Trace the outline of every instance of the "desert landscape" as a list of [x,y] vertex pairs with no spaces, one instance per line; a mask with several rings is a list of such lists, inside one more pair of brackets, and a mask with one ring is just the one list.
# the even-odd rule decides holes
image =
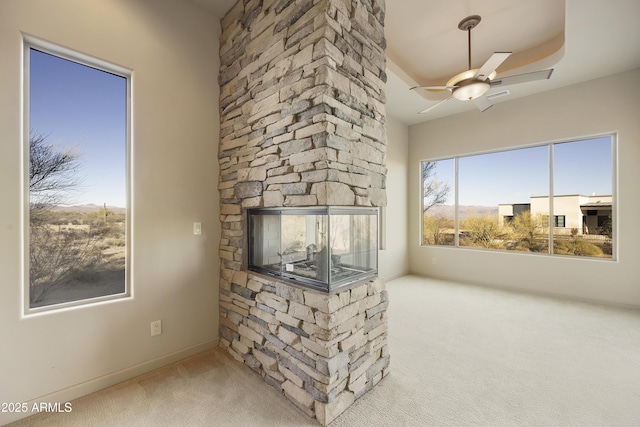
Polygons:
[[56,207],[32,213],[30,227],[30,308],[40,307],[122,293],[126,292],[126,209],[94,205],[81,205],[83,206]]

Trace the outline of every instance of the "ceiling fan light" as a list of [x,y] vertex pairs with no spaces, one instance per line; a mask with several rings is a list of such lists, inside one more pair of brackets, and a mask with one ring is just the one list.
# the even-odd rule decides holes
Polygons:
[[489,82],[483,81],[472,81],[465,84],[460,85],[454,90],[452,95],[457,99],[463,101],[472,100],[481,96],[489,90],[490,86]]

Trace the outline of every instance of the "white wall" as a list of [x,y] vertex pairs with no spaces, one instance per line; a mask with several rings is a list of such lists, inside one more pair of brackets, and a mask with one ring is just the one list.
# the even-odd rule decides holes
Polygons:
[[[1,0],[0,5],[0,151],[0,351],[0,402],[65,401],[216,344],[218,331],[218,245],[220,233],[218,215],[217,176],[217,142],[219,138],[218,91],[217,81],[219,21],[188,2],[173,0]],[[133,247],[132,258],[133,298],[23,318],[22,313],[22,193],[24,185],[22,178],[22,48],[21,32],[133,69]],[[150,338],[150,320],[163,320],[163,335]],[[192,236],[192,221],[202,221],[203,235]],[[0,413],[0,425],[21,415]]]
[[[496,105],[485,113],[474,111],[413,126],[409,130],[409,219],[410,237],[409,241],[410,269],[412,273],[506,288],[600,302],[640,307],[640,271],[639,254],[640,222],[637,217],[640,210],[640,98],[640,69]],[[443,247],[420,247],[420,160],[515,147],[543,142],[558,141],[591,136],[611,132],[618,132],[618,174],[617,227],[618,261],[569,258],[506,252]]]
[[408,127],[397,119],[387,116],[386,130],[387,134],[387,153],[386,162],[388,170],[386,181],[387,206],[384,210],[386,216],[385,226],[386,248],[379,252],[379,274],[387,281],[407,274],[409,270],[407,232],[407,220],[408,216],[407,201]]

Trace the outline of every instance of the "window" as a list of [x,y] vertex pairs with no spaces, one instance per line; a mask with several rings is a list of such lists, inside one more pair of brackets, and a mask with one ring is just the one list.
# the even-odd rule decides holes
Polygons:
[[[565,216],[563,215],[554,215],[554,218],[553,227],[565,227]],[[543,218],[543,223],[548,223],[549,218],[548,215],[544,215]]]
[[554,215],[554,227],[559,227],[564,228],[565,226],[565,215]]
[[553,143],[532,147],[422,162],[423,215],[422,226],[422,244],[427,245],[440,245],[606,258],[613,258],[614,238],[614,159],[615,147],[613,135],[560,143]]
[[128,71],[40,41],[30,39],[25,41],[25,134],[29,136],[25,146],[28,174],[25,178],[28,200],[26,240],[28,249],[26,254],[25,307],[29,310],[52,306],[59,307],[128,295],[127,275],[128,243],[128,138],[130,75]]
[[[458,161],[458,216],[459,246],[540,252],[546,251],[548,246],[543,240],[535,238],[542,231],[539,222],[540,215],[547,214],[549,210],[544,210],[531,214],[530,195],[547,196],[549,187],[546,169],[548,164],[548,147],[543,146],[460,157]],[[508,227],[505,224],[504,216],[513,216]]]
[[611,216],[607,216],[602,215],[598,216],[598,227],[604,227],[608,225],[611,221]]

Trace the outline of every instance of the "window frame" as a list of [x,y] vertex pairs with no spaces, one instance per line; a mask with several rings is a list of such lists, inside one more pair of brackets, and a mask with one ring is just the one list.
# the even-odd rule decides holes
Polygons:
[[[520,255],[560,257],[594,261],[617,262],[618,258],[618,234],[617,191],[618,162],[617,155],[618,136],[616,131],[581,136],[561,140],[507,147],[498,149],[424,159],[419,161],[418,171],[420,182],[420,201],[419,205],[420,213],[420,226],[419,245],[423,247],[436,247],[487,251]],[[549,192],[547,196],[549,201],[549,209],[547,217],[549,234],[549,247],[548,252],[527,252],[508,250],[461,246],[459,240],[459,200],[459,159],[469,157],[537,147],[547,147],[549,152],[548,162]],[[557,254],[553,252],[553,228],[560,228],[556,225],[557,217],[553,212],[553,201],[555,197],[553,184],[554,176],[553,172],[554,166],[554,146],[559,144],[591,140],[600,138],[609,138],[611,145],[611,192],[612,204],[611,208],[612,234],[611,257],[605,258],[586,256]],[[424,182],[422,178],[422,165],[426,162],[436,162],[446,160],[454,160],[454,231],[454,245],[446,245],[424,244]]]
[[[133,70],[98,58],[42,39],[22,32],[22,54],[23,80],[21,85],[22,93],[22,183],[23,187],[21,225],[23,233],[22,240],[22,263],[23,275],[22,286],[23,318],[81,307],[91,306],[97,304],[133,298],[133,238],[132,231],[133,227],[132,190],[133,175],[132,168],[133,145],[132,130],[132,104]],[[30,210],[29,172],[30,132],[31,127],[30,118],[30,78],[31,70],[30,55],[31,49],[120,77],[124,78],[126,83],[125,108],[126,113],[125,124],[125,202],[126,206],[125,243],[125,289],[123,293],[114,294],[30,308],[29,281],[29,232]]]

